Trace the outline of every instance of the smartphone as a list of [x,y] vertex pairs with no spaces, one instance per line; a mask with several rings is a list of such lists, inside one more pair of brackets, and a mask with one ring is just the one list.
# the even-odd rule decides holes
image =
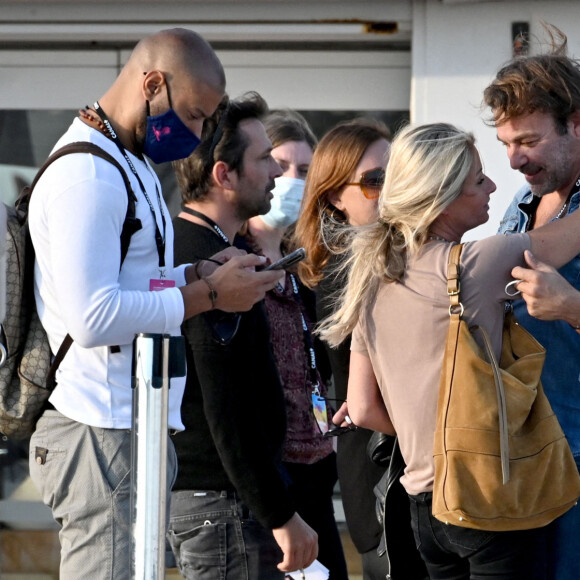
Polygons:
[[279,260],[275,262],[264,268],[264,271],[270,270],[274,270],[285,269],[301,261],[306,257],[306,253],[304,248],[300,248],[285,256]]
[[338,425],[333,424],[327,432],[323,433],[323,438],[327,438],[337,436],[342,434],[346,432],[353,431],[357,429],[357,425],[348,425],[343,427]]

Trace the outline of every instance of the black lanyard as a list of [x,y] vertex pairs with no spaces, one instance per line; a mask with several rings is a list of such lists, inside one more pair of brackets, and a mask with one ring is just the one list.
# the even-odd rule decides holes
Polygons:
[[137,180],[151,212],[155,226],[155,239],[158,255],[160,272],[162,277],[164,276],[165,260],[166,228],[166,224],[160,192],[155,179],[154,180],[157,197],[160,210],[163,233],[159,230],[155,209],[147,193],[143,183],[136,169],[127,152],[113,128],[106,114],[97,101],[93,105],[96,112],[102,120],[111,138],[123,156]]
[[319,380],[317,369],[316,356],[311,334],[302,310],[302,301],[299,292],[298,284],[294,275],[295,274],[289,274],[292,286],[292,292],[294,299],[299,306],[303,332],[304,341],[304,345],[306,353],[311,381],[312,385],[313,393],[320,395]]
[[231,245],[229,239],[220,227],[210,218],[204,214],[186,206],[182,206],[182,211],[183,211],[200,219],[208,224],[226,244]]

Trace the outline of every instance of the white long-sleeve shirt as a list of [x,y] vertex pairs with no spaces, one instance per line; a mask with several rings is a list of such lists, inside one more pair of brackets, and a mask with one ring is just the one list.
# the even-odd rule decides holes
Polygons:
[[[56,352],[68,332],[75,341],[57,371],[57,385],[50,399],[55,408],[69,418],[89,425],[106,428],[130,428],[132,408],[131,372],[133,339],[137,333],[161,333],[179,335],[184,315],[183,299],[178,287],[185,284],[184,266],[173,269],[173,229],[168,209],[156,190],[162,191],[157,177],[147,162],[129,154],[153,205],[158,226],[162,233],[161,210],[165,216],[165,275],[176,282],[176,287],[154,292],[149,290],[150,279],[160,278],[153,215],[137,180],[116,145],[100,133],[76,119],[54,149],[75,141],[91,141],[113,155],[125,169],[137,198],[136,217],[141,220],[142,228],[132,236],[126,259],[120,272],[120,236],[127,209],[127,192],[118,168],[101,158],[83,153],[67,155],[53,163],[41,178],[32,195],[29,214],[30,231],[36,254],[35,275],[35,293],[39,315],[48,335],[52,351]],[[182,430],[180,407],[185,380],[172,379],[169,395],[169,427]],[[121,352],[111,352],[110,345],[120,345]]]

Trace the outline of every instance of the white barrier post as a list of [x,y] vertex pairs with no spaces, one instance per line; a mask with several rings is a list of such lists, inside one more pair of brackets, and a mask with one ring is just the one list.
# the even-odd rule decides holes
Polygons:
[[132,528],[132,552],[133,578],[137,580],[162,580],[165,576],[165,547],[168,424],[168,405],[170,377],[185,375],[185,364],[183,352],[183,338],[160,334],[138,334],[134,340],[133,365],[132,467],[131,504]]

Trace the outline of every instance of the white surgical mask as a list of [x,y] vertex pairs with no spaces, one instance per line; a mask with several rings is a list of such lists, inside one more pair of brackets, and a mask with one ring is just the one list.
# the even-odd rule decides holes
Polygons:
[[265,223],[271,227],[276,229],[286,227],[295,222],[298,218],[300,206],[304,191],[305,181],[301,179],[291,178],[283,176],[275,179],[275,187],[272,191],[273,197],[271,201],[271,208],[269,212],[261,217]]

